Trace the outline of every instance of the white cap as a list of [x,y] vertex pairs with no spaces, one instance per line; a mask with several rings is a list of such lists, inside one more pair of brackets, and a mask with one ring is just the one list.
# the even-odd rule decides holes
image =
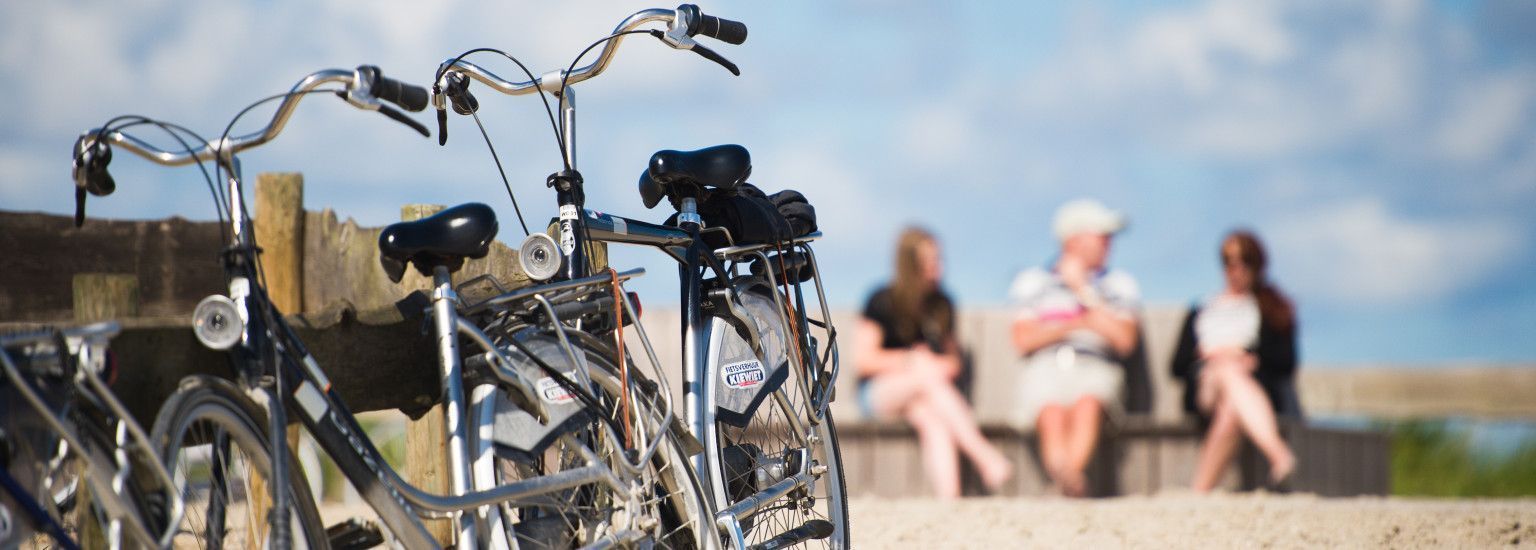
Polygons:
[[1085,233],[1112,235],[1126,228],[1127,220],[1123,213],[1110,209],[1094,199],[1083,198],[1069,201],[1057,209],[1053,223],[1053,231],[1060,241],[1078,234]]

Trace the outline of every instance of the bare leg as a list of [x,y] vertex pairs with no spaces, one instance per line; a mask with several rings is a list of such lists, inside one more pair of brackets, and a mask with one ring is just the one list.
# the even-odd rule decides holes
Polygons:
[[1193,482],[1193,490],[1206,494],[1216,486],[1238,447],[1242,433],[1236,411],[1223,400],[1219,402],[1215,410],[1215,415],[1209,428],[1202,446]]
[[1037,431],[1040,454],[1048,474],[1058,486],[1063,485],[1062,475],[1067,465],[1066,451],[1068,444],[1066,439],[1068,415],[1066,409],[1059,405],[1052,404],[1042,407],[1037,418]]
[[1230,367],[1221,376],[1221,400],[1234,408],[1241,425],[1248,436],[1265,455],[1271,466],[1270,476],[1272,481],[1278,481],[1288,476],[1295,467],[1294,455],[1279,433],[1276,419],[1271,405],[1261,386],[1250,374]]
[[957,451],[954,440],[947,427],[932,411],[932,407],[921,401],[910,403],[905,410],[905,419],[917,431],[925,470],[936,496],[941,499],[951,500],[960,497],[959,467]]
[[1012,475],[1012,466],[1005,456],[982,435],[968,405],[960,394],[952,385],[945,383],[935,383],[927,386],[920,398],[928,411],[942,421],[961,449],[977,466],[985,484],[991,489],[996,489]]
[[1088,464],[1091,460],[1098,441],[1102,423],[1102,407],[1095,398],[1085,396],[1078,399],[1069,410],[1067,441],[1066,459],[1064,477],[1069,481],[1068,486],[1071,496],[1084,496],[1086,492],[1086,483],[1085,472]]

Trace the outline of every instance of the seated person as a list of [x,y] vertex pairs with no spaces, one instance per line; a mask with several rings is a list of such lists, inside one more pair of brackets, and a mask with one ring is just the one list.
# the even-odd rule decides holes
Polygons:
[[1012,463],[981,434],[968,404],[953,383],[963,366],[955,331],[955,306],[939,286],[941,271],[939,248],[933,236],[918,228],[908,228],[900,236],[896,258],[896,274],[890,285],[875,292],[868,302],[854,337],[855,366],[859,382],[858,400],[866,415],[882,419],[903,418],[917,433],[927,475],[937,497],[951,500],[960,496],[960,477],[957,449],[973,461],[988,489],[995,490],[1012,475]]
[[1112,236],[1126,226],[1124,216],[1091,199],[1071,201],[1058,210],[1052,227],[1061,245],[1061,253],[1051,269],[1030,268],[1016,276],[1009,295],[1019,308],[1013,329],[1013,342],[1024,361],[1015,421],[1037,430],[1041,459],[1047,472],[1061,493],[1068,496],[1087,496],[1085,472],[1096,447],[1106,412],[1119,411],[1125,376],[1122,362],[1134,351],[1138,338],[1139,291],[1136,282],[1126,273],[1105,268]]
[[1297,363],[1295,313],[1291,304],[1266,278],[1267,259],[1262,245],[1252,233],[1237,230],[1224,238],[1220,250],[1226,286],[1192,310],[1185,320],[1171,370],[1186,381],[1185,409],[1200,414],[1208,424],[1193,482],[1194,490],[1207,493],[1217,484],[1244,434],[1264,453],[1270,465],[1270,484],[1280,484],[1294,471],[1296,459],[1278,432],[1276,414],[1301,415],[1292,383]]

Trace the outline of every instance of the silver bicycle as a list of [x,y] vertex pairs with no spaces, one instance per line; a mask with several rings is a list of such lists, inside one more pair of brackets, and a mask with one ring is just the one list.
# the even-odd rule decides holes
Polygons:
[[[625,37],[649,35],[675,49],[690,50],[739,74],[738,67],[692,38],[701,34],[739,45],[747,37],[744,24],[702,14],[696,6],[685,4],[673,10],[649,9],[630,15],[608,36],[592,44],[583,55],[602,45],[594,62],[577,69],[581,56],[568,68],[536,76],[509,54],[484,47],[444,61],[435,74],[433,92],[441,139],[446,139],[447,109],[473,116],[481,106],[468,87],[475,80],[504,95],[552,94],[558,101],[558,114],[549,112],[561,152],[563,168],[546,180],[558,197],[558,240],[535,232],[523,243],[521,257],[530,278],[555,282],[488,298],[486,306],[514,303],[530,296],[546,296],[547,317],[527,319],[556,332],[578,330],[593,337],[572,339],[572,347],[624,340],[611,332],[621,330],[632,310],[619,281],[592,265],[590,243],[601,242],[653,246],[679,262],[683,328],[683,378],[687,432],[702,446],[691,462],[708,489],[714,509],[709,519],[723,542],[734,548],[781,548],[802,544],[845,549],[849,543],[846,492],[835,427],[828,409],[838,371],[835,336],[811,243],[822,236],[816,232],[737,241],[725,225],[707,225],[699,207],[738,195],[750,171],[750,157],[744,147],[729,145],[688,152],[662,151],[652,157],[639,186],[648,208],[666,199],[678,212],[667,224],[657,224],[586,210],[583,178],[577,169],[575,85],[602,74]],[[508,80],[464,58],[481,53],[498,53],[517,63],[528,80]],[[572,287],[609,286],[583,294],[547,295]],[[650,342],[636,331],[653,364]],[[608,347],[603,353],[624,355]]]

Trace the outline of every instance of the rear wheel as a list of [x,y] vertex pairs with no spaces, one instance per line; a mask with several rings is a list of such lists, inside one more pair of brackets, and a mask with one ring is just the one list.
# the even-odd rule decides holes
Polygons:
[[[210,377],[192,377],[185,380],[158,413],[152,436],[184,502],[185,510],[172,546],[179,548],[266,548],[270,533],[269,514],[273,512],[269,496],[272,459],[263,412],[228,381]],[[290,478],[280,482],[289,489],[290,521],[294,548],[326,548],[325,532],[298,461],[289,454]]]
[[[808,482],[760,506],[758,510],[739,518],[743,539],[748,546],[772,542],[771,548],[798,543],[807,548],[849,548],[849,534],[846,489],[835,426],[829,411],[817,422],[805,389],[814,386],[805,380],[805,372],[786,356],[798,352],[793,343],[796,334],[776,334],[790,331],[780,325],[773,299],[765,297],[758,301],[768,307],[753,307],[752,301],[745,300],[749,314],[773,318],[756,319],[769,361],[782,360],[787,374],[783,382],[751,410],[738,409],[729,415],[734,422],[726,421],[725,406],[740,407],[740,396],[727,396],[721,384],[724,358],[740,355],[730,349],[743,349],[746,341],[730,344],[724,339],[740,337],[735,330],[716,321],[715,328],[724,331],[710,340],[712,362],[704,386],[710,393],[705,405],[706,423],[713,426],[713,433],[703,434],[709,454],[706,464],[717,509],[724,511],[745,499],[765,497],[764,491],[802,471],[809,474]],[[777,342],[784,342],[783,359],[772,358]],[[773,291],[765,284],[752,289],[766,297]],[[751,413],[744,420],[737,415]],[[800,463],[809,458],[808,466]]]
[[[577,548],[620,537],[623,531],[638,528],[639,539],[614,540],[622,546],[688,549],[717,546],[700,537],[714,537],[707,501],[681,447],[670,430],[661,425],[664,407],[658,391],[635,391],[630,404],[638,413],[639,420],[633,427],[635,433],[663,436],[653,455],[632,478],[635,498],[629,500],[600,482],[499,506],[490,524],[500,523],[503,532],[490,535],[515,538],[520,548]],[[595,417],[571,428],[536,456],[500,448],[494,460],[493,484],[504,484],[551,474],[587,464],[593,457],[617,472],[624,471],[624,458],[645,450],[626,451],[622,432],[610,428],[622,422],[618,415],[621,382],[610,358],[612,352],[596,343],[596,339],[571,331],[576,352],[584,354],[596,389],[593,393],[609,416],[610,423]],[[528,343],[545,362],[564,372],[569,360],[552,348],[535,343],[541,336]],[[495,423],[485,418],[487,407],[474,407],[470,425],[487,427]],[[632,373],[632,383],[644,388],[655,388]],[[491,398],[507,401],[505,393],[498,391]]]
[[749,546],[787,537],[796,538],[791,530],[811,526],[811,521],[820,520],[830,525],[830,534],[824,538],[805,541],[801,547],[839,549],[849,548],[849,534],[846,489],[834,422],[829,411],[820,423],[809,426],[809,415],[793,399],[792,376],[789,382],[761,405],[744,428],[716,421],[717,431],[713,438],[717,459],[711,462],[713,479],[718,482],[715,491],[721,510],[762,491],[787,476],[802,449],[810,456],[812,475],[809,485],[791,491],[742,519],[743,538]]

